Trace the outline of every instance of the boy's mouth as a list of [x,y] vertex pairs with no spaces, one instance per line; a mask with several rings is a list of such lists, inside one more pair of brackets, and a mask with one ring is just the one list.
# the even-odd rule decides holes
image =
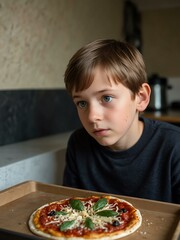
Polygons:
[[99,136],[106,136],[109,130],[110,129],[95,129],[93,132],[94,135]]

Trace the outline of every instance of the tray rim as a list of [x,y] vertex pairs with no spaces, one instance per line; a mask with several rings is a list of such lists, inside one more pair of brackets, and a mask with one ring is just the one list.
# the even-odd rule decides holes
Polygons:
[[[46,188],[50,189],[54,188],[58,188],[60,190],[68,190],[74,192],[78,192],[90,195],[90,194],[109,195],[116,196],[120,198],[125,199],[137,201],[149,204],[153,203],[157,205],[168,206],[177,209],[177,211],[180,211],[180,205],[178,204],[153,200],[128,196],[108,193],[99,192],[95,191],[88,190],[75,188],[59,185],[46,183],[32,180],[28,180],[14,185],[0,191],[0,207],[6,204],[33,192],[36,192],[37,190],[47,192],[52,192],[44,189]],[[14,196],[10,198],[8,198],[8,202],[4,200],[4,196],[8,196],[8,195],[12,194],[16,195],[17,193],[18,191],[18,196]],[[22,188],[24,188],[24,190],[22,193]]]

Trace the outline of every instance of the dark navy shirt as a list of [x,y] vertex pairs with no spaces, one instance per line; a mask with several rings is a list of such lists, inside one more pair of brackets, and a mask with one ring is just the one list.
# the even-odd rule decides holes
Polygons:
[[113,151],[101,145],[97,142],[88,134],[84,128],[76,130],[71,136],[68,143],[66,158],[66,165],[64,174],[63,185],[77,188],[116,194],[121,195],[137,197],[162,201],[180,203],[180,128],[176,126],[167,123],[149,119],[141,118],[141,121],[144,121],[144,129],[140,138],[136,144],[127,150],[123,151]]

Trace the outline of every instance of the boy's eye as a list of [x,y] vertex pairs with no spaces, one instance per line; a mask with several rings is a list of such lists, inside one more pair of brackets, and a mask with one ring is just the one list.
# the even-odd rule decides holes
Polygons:
[[86,108],[87,104],[85,101],[79,101],[78,103],[77,101],[77,106],[83,109],[84,108]]
[[111,102],[112,101],[112,97],[110,96],[104,96],[103,99],[104,102]]

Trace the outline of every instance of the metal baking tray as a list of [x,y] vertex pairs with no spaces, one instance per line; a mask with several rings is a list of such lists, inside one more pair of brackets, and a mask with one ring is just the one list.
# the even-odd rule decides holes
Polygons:
[[[27,239],[43,239],[34,235],[28,228],[28,221],[32,212],[42,205],[54,201],[73,196],[80,196],[101,195],[105,193],[82,190],[60,186],[31,181],[27,181],[7,189],[0,192],[0,239],[6,240],[11,239],[16,240]],[[112,195],[128,201],[141,211],[143,220],[142,225],[135,233],[123,238],[127,240],[141,240],[139,239],[148,240],[179,240],[180,232],[180,205],[162,202],[130,197],[122,196],[111,194]]]

